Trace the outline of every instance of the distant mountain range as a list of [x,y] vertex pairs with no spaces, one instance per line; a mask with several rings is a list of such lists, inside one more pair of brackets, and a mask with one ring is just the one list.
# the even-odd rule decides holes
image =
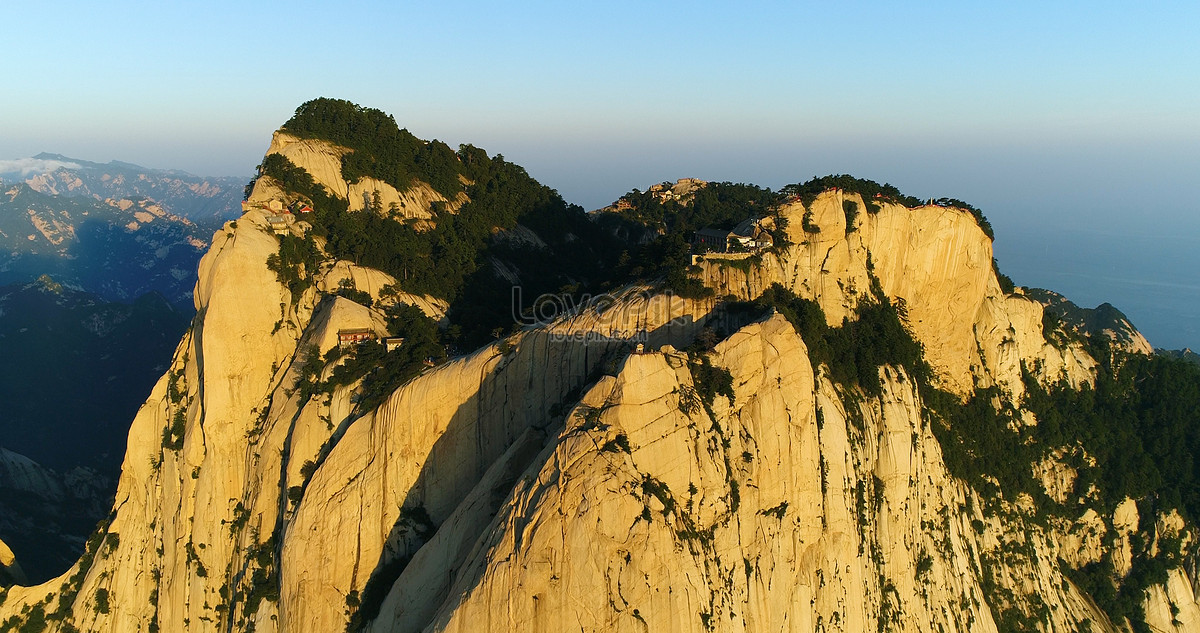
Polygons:
[[46,153],[27,159],[0,162],[0,283],[25,283],[42,274],[110,300],[130,300],[152,290],[162,293],[171,303],[186,308],[190,306],[196,266],[214,231],[226,220],[239,216],[244,180],[235,177],[201,178],[179,171],[150,169],[118,161],[102,164]]
[[1157,353],[1164,356],[1184,360],[1196,364],[1200,364],[1200,354],[1198,354],[1189,348],[1187,348],[1180,350],[1170,350],[1160,349],[1156,350]]
[[97,163],[50,153],[42,153],[23,161],[0,161],[0,177],[6,180],[15,175],[41,193],[70,197],[91,197],[98,200],[143,197],[152,199],[172,211],[200,223],[219,223],[239,215],[244,186],[248,177],[198,177],[183,171],[154,169],[120,161]]
[[1093,336],[1110,339],[1127,349],[1146,354],[1152,353],[1153,349],[1124,313],[1108,303],[1103,303],[1095,308],[1083,308],[1056,292],[1050,290],[1037,288],[1025,288],[1022,294],[1039,302],[1045,307],[1043,325],[1048,334],[1058,328],[1066,328],[1078,336]]

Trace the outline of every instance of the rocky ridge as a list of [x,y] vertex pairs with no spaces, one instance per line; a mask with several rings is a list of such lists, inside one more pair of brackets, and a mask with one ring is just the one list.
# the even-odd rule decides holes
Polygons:
[[[113,513],[75,569],[43,586],[8,590],[0,617],[23,621],[40,608],[52,630],[202,630],[542,631],[991,630],[1034,624],[1051,631],[1116,628],[1057,562],[1078,565],[1127,548],[1141,518],[1131,501],[1111,515],[1038,522],[1025,507],[988,499],[949,475],[914,380],[903,368],[882,367],[879,397],[851,397],[809,361],[808,346],[786,319],[774,314],[741,327],[705,356],[732,377],[732,395],[705,402],[685,348],[720,315],[715,300],[686,300],[630,288],[616,304],[531,328],[421,374],[372,411],[356,411],[353,385],[310,399],[296,388],[306,346],[331,349],[338,328],[383,326],[375,309],[309,289],[295,302],[265,262],[279,247],[264,214],[254,209],[216,234],[200,265],[194,326],[179,344],[173,362],[134,421]],[[906,314],[942,384],[960,395],[981,384],[1019,398],[1022,366],[1036,368],[1040,381],[1090,382],[1096,363],[1078,342],[1052,343],[1042,329],[1043,304],[1002,290],[991,266],[991,243],[969,215],[953,209],[885,204],[846,227],[842,191],[828,191],[807,207],[796,202],[782,209],[794,245],[750,263],[712,255],[701,262],[703,280],[718,294],[754,298],[775,282],[818,302],[833,325],[868,297],[874,280]],[[1196,630],[1200,615],[1190,575],[1178,568],[1145,599],[1147,622],[1159,630]],[[1194,528],[1171,516],[1155,517],[1156,533],[1192,539]],[[316,176],[332,147],[290,159]],[[334,287],[349,263],[325,262],[318,287]],[[624,335],[647,331],[649,353],[634,354]],[[820,232],[800,229],[805,212]]]

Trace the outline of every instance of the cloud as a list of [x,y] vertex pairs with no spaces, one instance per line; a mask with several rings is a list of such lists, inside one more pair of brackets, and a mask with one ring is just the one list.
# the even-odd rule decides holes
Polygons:
[[32,174],[52,172],[61,169],[78,169],[82,167],[78,164],[59,160],[30,158],[11,160],[0,160],[0,174],[13,175],[19,174],[22,178]]

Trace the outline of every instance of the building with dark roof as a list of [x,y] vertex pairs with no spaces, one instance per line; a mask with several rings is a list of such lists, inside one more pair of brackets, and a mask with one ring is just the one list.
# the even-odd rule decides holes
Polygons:
[[728,252],[731,232],[726,230],[710,228],[697,230],[694,236],[693,245],[712,252]]

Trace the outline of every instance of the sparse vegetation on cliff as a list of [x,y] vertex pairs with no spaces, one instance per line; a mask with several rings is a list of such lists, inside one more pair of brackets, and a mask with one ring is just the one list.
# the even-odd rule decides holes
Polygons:
[[313,284],[313,275],[322,258],[321,253],[311,235],[306,235],[302,238],[291,234],[279,235],[280,245],[278,253],[268,255],[266,266],[277,274],[278,281],[289,289],[294,302]]
[[1015,290],[1015,284],[1009,276],[1001,272],[998,262],[995,257],[992,259],[993,271],[1001,287],[1001,290],[1006,294],[1012,294]]
[[855,221],[858,214],[858,202],[851,200],[844,200],[842,205],[845,217],[846,225],[846,234],[852,233],[856,230]]
[[[1184,559],[1178,537],[1157,532],[1156,518],[1174,509],[1189,521],[1200,515],[1200,481],[1191,458],[1200,448],[1195,429],[1200,427],[1200,367],[1171,359],[1097,349],[1093,356],[1103,361],[1093,384],[1076,389],[1064,381],[1044,388],[1028,370],[1025,374],[1026,395],[1020,407],[1036,416],[1037,425],[1021,425],[1015,418],[1017,411],[1002,402],[997,389],[978,390],[966,403],[926,385],[921,394],[935,416],[931,427],[940,444],[948,471],[988,496],[1012,500],[1027,493],[1035,504],[1039,516],[1075,517],[1086,506],[1108,515],[1125,498],[1137,500],[1141,524],[1131,540],[1132,568],[1123,578],[1115,573],[1110,553],[1102,560],[1074,570],[1064,567],[1074,583],[1090,595],[1115,622],[1128,618],[1134,631],[1148,631],[1143,606],[1146,588],[1166,581],[1167,571],[1179,567]],[[1033,475],[1032,466],[1059,450],[1063,461],[1078,474],[1065,504],[1053,501]],[[1094,348],[1106,348],[1107,342],[1084,336],[1081,341]]]
[[732,407],[734,399],[733,382],[730,372],[726,369],[712,365],[709,356],[704,354],[689,354],[689,368],[697,395],[706,409],[711,411],[717,394],[726,397]]
[[164,449],[177,451],[182,449],[186,427],[185,409],[181,408],[175,410],[172,416],[172,421],[170,425],[163,430],[162,445]]
[[970,204],[958,199],[942,197],[934,200],[934,204],[941,206],[956,208],[965,210],[971,213],[980,228],[990,240],[995,240],[993,228],[980,209],[977,208]]
[[[1027,396],[1021,406],[1035,414],[1039,424],[1030,427],[1016,422],[1016,410],[1004,402],[997,388],[977,389],[965,403],[934,386],[919,344],[904,330],[900,312],[884,299],[861,305],[857,321],[848,321],[838,328],[829,328],[819,305],[775,286],[754,303],[756,309],[773,308],[785,315],[805,340],[814,366],[825,365],[833,382],[858,387],[871,396],[880,394],[879,365],[902,366],[917,380],[948,470],[987,497],[1014,500],[1024,493],[1034,500],[1039,513],[1075,517],[1079,507],[1098,503],[1097,509],[1108,514],[1124,498],[1138,499],[1147,538],[1135,542],[1133,570],[1124,578],[1117,577],[1108,562],[1068,573],[1115,621],[1128,617],[1137,631],[1146,630],[1141,604],[1147,587],[1166,580],[1166,572],[1183,562],[1177,539],[1165,538],[1156,553],[1150,548],[1155,530],[1154,517],[1173,509],[1190,519],[1200,515],[1200,482],[1189,457],[1200,451],[1200,441],[1194,431],[1200,424],[1200,366],[1163,357],[1098,350],[1093,356],[1106,360],[1094,383],[1077,390],[1064,382],[1045,388],[1026,373]],[[1083,451],[1067,450],[1065,459],[1078,473],[1071,502],[1064,506],[1049,498],[1031,468],[1056,449],[1077,447]],[[1108,343],[1084,338],[1089,346],[1104,346]],[[1008,610],[1006,617],[1020,619],[1021,611]],[[1087,496],[1094,486],[1098,497]]]
[[1028,394],[1022,406],[1035,413],[1039,422],[1036,428],[1038,442],[1049,447],[1079,443],[1096,462],[1095,468],[1082,463],[1072,464],[1081,469],[1076,491],[1083,491],[1094,482],[1099,488],[1106,507],[1112,507],[1126,496],[1135,499],[1154,497],[1162,510],[1177,509],[1187,518],[1200,518],[1200,478],[1189,457],[1200,453],[1200,439],[1195,430],[1200,427],[1200,366],[1159,356],[1096,353],[1103,365],[1093,385],[1074,390],[1069,384],[1058,383],[1045,390],[1029,375],[1026,380]]
[[[1064,382],[1045,388],[1027,371],[1025,380],[1026,394],[1020,407],[1036,415],[1037,425],[1029,426],[1015,423],[1016,410],[1004,405],[997,409],[1000,394],[994,389],[978,390],[965,404],[928,388],[922,395],[940,419],[934,426],[948,470],[980,491],[1013,499],[1020,493],[1030,494],[1043,512],[1059,514],[1075,512],[1079,506],[1095,505],[1102,512],[1110,512],[1122,499],[1154,499],[1156,511],[1178,510],[1189,519],[1200,515],[1200,483],[1188,457],[1200,450],[1200,440],[1193,431],[1200,423],[1200,368],[1168,359],[1137,354],[1116,354],[1116,361],[1099,370],[1095,384],[1076,389]],[[1032,474],[1031,465],[1040,462],[1056,449],[1064,449],[1064,461],[1078,472],[1071,498],[1075,500],[1064,507],[1048,498]],[[1096,497],[1088,495],[1094,485]]]
[[812,211],[806,209],[802,217],[802,228],[806,233],[813,234],[821,233],[820,227],[814,222]]
[[[860,305],[856,320],[845,319],[841,326],[832,328],[827,325],[825,314],[817,302],[799,297],[779,284],[775,284],[748,306],[758,311],[777,310],[790,321],[806,344],[814,367],[826,366],[833,381],[842,385],[859,387],[869,396],[879,395],[882,389],[878,367],[889,365],[905,368],[913,378],[922,379],[929,374],[921,346],[903,326],[900,310],[880,294]],[[746,309],[744,304],[733,309]]]
[[[418,308],[400,302],[388,309],[388,329],[392,335],[404,338],[404,343],[392,351],[387,351],[383,345],[373,342],[360,344],[348,352],[343,363],[334,369],[327,383],[320,388],[330,392],[333,387],[349,385],[362,378],[358,410],[368,411],[378,406],[400,385],[418,375],[427,365],[440,363],[445,357],[445,348],[441,341],[437,325]],[[311,385],[314,379],[304,377],[316,375],[318,363],[310,353],[302,370],[302,380]],[[327,362],[339,351],[334,350]],[[307,388],[310,392],[316,390],[316,386]]]

